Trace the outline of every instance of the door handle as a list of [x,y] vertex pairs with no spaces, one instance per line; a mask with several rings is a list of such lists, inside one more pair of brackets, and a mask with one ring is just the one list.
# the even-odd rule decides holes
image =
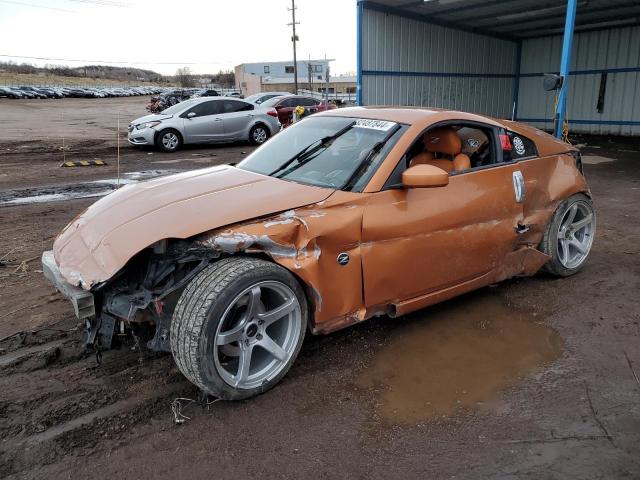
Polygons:
[[219,122],[223,120],[219,118],[218,118],[216,118],[215,117],[214,122]]
[[513,184],[515,196],[516,203],[523,203],[525,196],[525,185],[523,177],[521,171],[514,171],[512,175],[513,179]]

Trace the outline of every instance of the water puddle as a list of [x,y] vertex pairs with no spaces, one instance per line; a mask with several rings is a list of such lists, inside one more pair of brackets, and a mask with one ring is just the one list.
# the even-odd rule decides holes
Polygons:
[[119,181],[116,179],[108,179],[77,183],[24,188],[0,192],[0,206],[20,205],[68,200],[75,199],[98,197],[105,196],[118,188],[118,182],[120,186],[145,180],[177,172],[172,170],[144,170],[146,171],[131,172],[123,174]]
[[487,408],[500,392],[558,358],[562,352],[562,341],[558,333],[542,323],[541,316],[514,310],[500,298],[485,290],[447,303],[420,311],[397,321],[406,323],[393,331],[387,344],[377,353],[371,366],[363,372],[357,382],[362,387],[379,391],[378,407],[380,415],[393,422],[410,423],[454,414],[459,411],[471,408]]

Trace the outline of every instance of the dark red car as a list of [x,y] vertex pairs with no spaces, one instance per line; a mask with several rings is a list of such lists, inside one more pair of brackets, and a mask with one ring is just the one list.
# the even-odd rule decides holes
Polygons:
[[301,106],[305,108],[305,116],[314,113],[333,109],[337,108],[335,104],[316,99],[308,96],[294,95],[283,96],[275,97],[266,101],[261,104],[262,107],[269,107],[275,109],[278,118],[281,124],[286,127],[291,123],[294,111],[297,106]]

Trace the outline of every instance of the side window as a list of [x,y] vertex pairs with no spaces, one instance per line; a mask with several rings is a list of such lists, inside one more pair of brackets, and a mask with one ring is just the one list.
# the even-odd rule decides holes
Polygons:
[[497,130],[492,126],[473,123],[462,123],[440,125],[429,129],[418,135],[399,162],[382,189],[394,188],[401,184],[402,173],[409,167],[420,164],[429,164],[439,167],[453,175],[459,174],[482,168],[486,168],[499,164],[496,142]]
[[249,103],[236,100],[224,100],[223,113],[232,113],[252,110],[254,109],[253,105],[249,104]]
[[317,102],[314,99],[310,98],[303,98],[299,100],[298,104],[306,107],[307,106],[317,106]]
[[280,104],[280,106],[285,107],[293,107],[297,106],[298,99],[294,98],[284,99]]
[[505,161],[511,160],[511,161],[538,156],[537,148],[532,140],[517,133],[510,131],[505,131],[508,138],[511,149],[510,151],[503,145]]
[[196,116],[199,117],[217,114],[221,113],[221,102],[217,101],[209,101],[207,102],[199,103],[186,112],[184,116],[187,114],[192,112],[196,113]]

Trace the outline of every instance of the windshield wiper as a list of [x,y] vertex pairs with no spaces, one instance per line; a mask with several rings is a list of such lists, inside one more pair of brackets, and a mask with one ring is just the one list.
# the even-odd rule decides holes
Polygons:
[[398,123],[385,137],[373,145],[362,161],[356,168],[343,187],[344,190],[351,190],[351,189],[360,177],[372,163],[374,157],[401,127]]
[[322,148],[327,148],[330,144],[333,141],[347,132],[357,123],[354,121],[344,127],[333,135],[323,137],[317,141],[312,143],[299,152],[275,170],[267,175],[271,176],[275,176],[275,174],[285,169],[294,162],[298,160],[298,164],[293,168],[279,176],[279,178],[283,177],[313,158],[311,155]]

